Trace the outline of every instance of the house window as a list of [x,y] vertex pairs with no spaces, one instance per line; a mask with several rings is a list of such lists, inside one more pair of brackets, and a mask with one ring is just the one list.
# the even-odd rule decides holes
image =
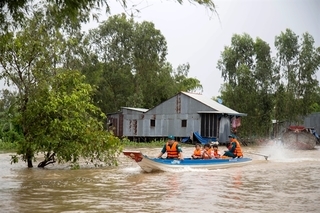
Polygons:
[[182,120],[181,123],[181,127],[187,127],[187,120]]
[[151,119],[150,121],[150,125],[151,127],[155,127],[155,120]]

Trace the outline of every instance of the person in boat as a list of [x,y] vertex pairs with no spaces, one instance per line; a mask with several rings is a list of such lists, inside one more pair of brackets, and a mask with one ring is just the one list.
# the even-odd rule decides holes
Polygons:
[[200,143],[198,143],[195,145],[195,149],[191,157],[193,159],[202,159],[202,151],[201,147],[202,148]]
[[202,155],[202,159],[211,159],[213,158],[210,144],[206,144],[205,143],[204,148]]
[[232,134],[233,135],[229,135],[229,144],[227,144],[228,151],[225,151],[223,157],[230,157],[234,158],[239,157],[237,158],[243,157],[243,153],[239,142],[236,138],[236,136]]
[[168,137],[168,141],[167,142],[163,147],[159,155],[158,154],[158,158],[161,158],[164,153],[167,153],[167,159],[183,159],[182,151],[181,147],[175,139],[173,135],[169,135]]
[[217,144],[213,144],[212,147],[212,151],[211,151],[213,158],[217,158],[215,159],[221,158],[221,154],[218,148],[218,145]]

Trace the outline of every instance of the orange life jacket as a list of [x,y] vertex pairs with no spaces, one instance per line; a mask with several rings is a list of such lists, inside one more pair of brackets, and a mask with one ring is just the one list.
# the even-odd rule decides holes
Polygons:
[[213,155],[215,158],[219,158],[220,156],[219,152],[218,154],[218,148],[217,150],[213,150]]
[[210,149],[208,150],[204,150],[203,155],[203,159],[211,159],[211,150]]
[[178,158],[178,150],[177,148],[178,142],[174,142],[171,147],[169,146],[168,141],[166,145],[167,158]]
[[199,157],[201,156],[201,149],[199,150],[195,149],[193,155]]
[[234,151],[234,154],[238,157],[243,157],[243,155],[241,147],[239,142],[235,139],[234,139],[231,141],[236,143],[236,147]]

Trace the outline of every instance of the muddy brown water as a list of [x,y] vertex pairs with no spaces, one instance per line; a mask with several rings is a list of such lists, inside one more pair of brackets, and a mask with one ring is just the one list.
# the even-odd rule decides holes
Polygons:
[[[67,165],[52,165],[45,169],[33,168],[29,170],[24,162],[10,165],[10,153],[0,153],[0,212],[37,213],[57,212],[66,213],[99,212],[191,212],[250,212],[254,213],[261,212],[320,212],[320,147],[306,151],[288,150],[275,146],[265,147],[244,147],[244,152],[247,157],[253,158],[253,162],[239,167],[211,170],[186,168],[169,172],[146,173],[142,171],[138,165],[123,155],[119,156],[120,162],[119,167],[105,168],[85,168],[78,170],[70,170]],[[161,148],[139,148],[133,150],[140,150],[149,156],[156,156]],[[249,152],[267,154],[272,156],[266,161],[263,157],[249,154]],[[190,156],[193,151],[193,147],[184,147],[184,156]]]

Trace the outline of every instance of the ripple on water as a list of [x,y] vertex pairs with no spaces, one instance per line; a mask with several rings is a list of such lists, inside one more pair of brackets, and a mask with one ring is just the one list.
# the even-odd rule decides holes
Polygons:
[[[319,212],[320,206],[320,177],[319,150],[305,151],[283,151],[276,149],[271,153],[271,157],[267,161],[262,157],[252,155],[253,162],[240,167],[211,170],[183,168],[182,170],[172,170],[168,172],[144,173],[137,164],[122,156],[119,167],[102,168],[94,169],[89,168],[77,170],[62,169],[63,165],[57,169],[52,168],[45,170],[35,168],[31,169],[26,169],[24,164],[11,166],[4,158],[9,157],[0,154],[0,164],[2,171],[0,175],[0,206],[2,212],[31,212],[35,213],[52,212],[152,212],[220,212],[257,212],[261,213],[278,212]],[[244,151],[268,153],[265,147],[245,147]],[[143,149],[149,156],[156,156],[160,149]],[[187,157],[192,152],[193,148],[185,147],[184,152]]]

